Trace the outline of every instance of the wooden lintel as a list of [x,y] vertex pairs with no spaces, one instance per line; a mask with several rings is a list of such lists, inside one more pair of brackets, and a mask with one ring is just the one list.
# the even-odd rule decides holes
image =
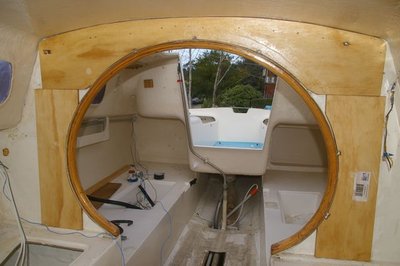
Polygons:
[[225,18],[189,18],[159,19],[123,22],[96,26],[69,32],[50,37],[41,41],[39,48],[43,85],[44,89],[83,89],[89,86],[112,64],[124,56],[139,49],[163,43],[186,40],[203,40],[224,43],[257,51],[293,75],[308,89],[318,94],[357,95],[380,95],[381,81],[385,57],[385,42],[380,39],[352,32],[304,23],[265,19],[223,17]]

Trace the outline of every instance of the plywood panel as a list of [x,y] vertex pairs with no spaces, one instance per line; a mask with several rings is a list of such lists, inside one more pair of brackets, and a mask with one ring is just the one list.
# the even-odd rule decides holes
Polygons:
[[65,228],[78,229],[82,229],[82,212],[77,199],[71,188],[68,178],[66,160],[66,143],[68,127],[78,103],[78,92],[74,90],[36,90],[36,109],[38,150],[41,200],[41,207],[42,223],[52,226]]
[[95,79],[109,66],[120,58],[136,49],[161,43],[185,40],[210,40],[248,48],[258,51],[285,68],[295,76],[309,89],[316,93],[323,94],[366,95],[379,95],[384,61],[385,45],[382,40],[372,37],[336,29],[309,24],[265,19],[233,18],[183,18],[179,19],[160,19],[124,22],[97,26],[57,35],[43,40],[39,48],[44,89],[82,89],[92,84]]
[[[368,261],[371,257],[371,251],[375,213],[376,197],[378,181],[384,116],[384,97],[359,97],[327,96],[327,115],[331,123],[341,155],[339,157],[339,171],[338,182],[335,197],[330,212],[330,217],[320,225],[317,235],[316,248],[316,256],[327,258]],[[371,178],[368,198],[366,202],[353,201],[354,174],[360,171],[371,172]]]

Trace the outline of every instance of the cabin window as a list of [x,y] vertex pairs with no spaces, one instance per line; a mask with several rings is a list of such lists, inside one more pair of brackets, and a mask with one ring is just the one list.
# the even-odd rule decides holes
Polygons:
[[8,98],[10,94],[12,77],[12,66],[10,62],[2,60],[0,60],[0,104],[4,103]]
[[101,117],[103,118],[90,119],[83,121],[78,136],[77,143],[77,147],[82,147],[109,140],[110,136],[109,123],[109,117]]
[[98,92],[93,101],[92,104],[100,104],[103,100],[105,94],[106,86],[105,84],[99,92]]

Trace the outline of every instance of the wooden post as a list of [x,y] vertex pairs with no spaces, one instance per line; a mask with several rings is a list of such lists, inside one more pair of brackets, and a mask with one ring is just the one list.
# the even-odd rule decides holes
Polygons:
[[[376,199],[381,153],[381,146],[384,117],[384,97],[344,96],[327,96],[327,115],[332,126],[340,153],[338,182],[335,197],[330,212],[331,216],[318,227],[316,246],[316,256],[319,257],[339,259],[367,261],[371,260],[371,255]],[[356,173],[364,172],[371,172],[367,201],[357,201],[353,199],[354,191],[354,180]]]
[[74,229],[82,229],[82,212],[78,200],[72,190],[69,181],[66,162],[66,142],[69,125],[78,104],[78,90],[48,90],[38,89],[35,94],[36,104],[36,113],[37,133],[41,202],[41,213],[42,223],[50,226]]

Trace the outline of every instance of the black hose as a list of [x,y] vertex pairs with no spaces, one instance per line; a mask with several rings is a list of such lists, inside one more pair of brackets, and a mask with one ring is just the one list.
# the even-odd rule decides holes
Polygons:
[[115,205],[121,206],[132,209],[143,209],[135,205],[128,203],[120,201],[113,200],[101,198],[96,197],[89,195],[87,195],[88,199],[92,201],[98,202]]
[[146,191],[142,186],[143,185],[140,185],[138,186],[141,191],[144,195],[145,197],[153,208],[155,206],[155,204]]
[[125,223],[129,226],[133,224],[133,221],[131,220],[111,220],[110,222],[114,224],[116,226],[117,226],[120,232],[121,235],[124,231],[122,227],[120,225],[121,223]]

